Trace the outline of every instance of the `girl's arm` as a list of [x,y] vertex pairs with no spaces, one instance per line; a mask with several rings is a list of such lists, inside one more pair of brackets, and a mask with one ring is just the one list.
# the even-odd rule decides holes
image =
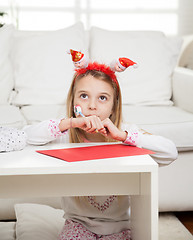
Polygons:
[[[66,134],[67,131],[70,127],[70,119],[54,119],[50,120],[46,120],[37,124],[32,125],[24,127],[24,129],[23,129],[27,136],[27,142],[28,144],[37,145],[42,145],[50,142],[53,141]],[[61,131],[61,130],[59,127],[59,126],[62,121],[63,123],[63,128],[66,124],[66,128]],[[65,120],[65,123],[64,122],[63,120]]]
[[56,119],[46,120],[37,124],[32,125],[24,127],[23,131],[24,130],[27,136],[27,142],[28,144],[37,145],[43,145],[55,140],[62,136],[64,136],[71,127],[75,128],[78,127],[83,129],[84,130],[90,129],[90,118],[92,118],[93,117],[84,118],[80,117],[82,118],[72,118]]
[[170,140],[166,138],[161,136],[153,135],[147,133],[134,126],[130,128],[126,126],[123,129],[128,132],[127,138],[124,142],[125,144],[132,145],[143,148],[148,149],[156,153],[151,155],[157,163],[161,166],[167,165],[171,163],[175,160],[177,159],[178,153],[175,144]]
[[176,160],[178,155],[176,147],[172,141],[168,139],[161,136],[160,136],[149,134],[144,131],[140,129],[135,125],[122,125],[122,129],[120,130],[117,128],[115,126],[110,120],[111,119],[105,119],[103,122],[104,126],[108,129],[107,134],[107,136],[111,138],[116,140],[121,141],[125,144],[126,144],[143,148],[144,148],[152,151],[156,153],[151,155],[154,159],[160,166],[167,165]]
[[24,130],[27,136],[27,142],[28,144],[37,145],[42,145],[50,142],[53,141],[66,134],[68,129],[73,128],[80,128],[88,132],[94,132],[96,128],[101,129],[100,132],[104,134],[106,130],[105,130],[101,122],[98,117],[94,116],[89,116],[91,117],[81,117],[75,118],[57,119],[48,120],[41,122],[37,124],[24,127],[23,131]]

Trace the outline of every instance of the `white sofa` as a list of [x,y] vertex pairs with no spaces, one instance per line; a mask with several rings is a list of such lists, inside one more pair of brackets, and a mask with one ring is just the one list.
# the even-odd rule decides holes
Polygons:
[[[162,32],[141,31],[123,32],[109,31],[93,27],[88,33],[84,29],[82,23],[78,23],[65,29],[48,32],[38,32],[18,31],[12,26],[5,26],[0,29],[0,126],[7,126],[21,128],[27,124],[33,124],[46,119],[65,117],[65,99],[73,74],[73,66],[70,56],[65,52],[70,48],[83,51],[92,60],[108,63],[114,58],[125,55],[140,64],[138,69],[131,68],[124,72],[117,74],[120,82],[123,98],[123,116],[125,121],[136,123],[144,129],[155,134],[162,135],[174,141],[179,151],[179,156],[177,161],[170,165],[159,169],[159,205],[160,211],[178,211],[193,210],[193,193],[192,189],[193,181],[193,96],[193,70],[184,67],[191,67],[192,65],[187,65],[188,56],[186,41],[181,49],[182,38],[166,37]],[[15,219],[14,203],[43,203],[60,209],[60,200],[56,198],[49,198],[39,199],[0,199],[0,220]],[[9,223],[13,234],[14,224]],[[192,40],[188,39],[188,47]]]

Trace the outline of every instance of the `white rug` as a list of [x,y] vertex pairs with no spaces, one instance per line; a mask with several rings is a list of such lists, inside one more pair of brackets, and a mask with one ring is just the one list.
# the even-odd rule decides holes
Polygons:
[[173,214],[167,213],[161,213],[159,217],[159,240],[193,240],[193,236],[191,234],[178,219]]

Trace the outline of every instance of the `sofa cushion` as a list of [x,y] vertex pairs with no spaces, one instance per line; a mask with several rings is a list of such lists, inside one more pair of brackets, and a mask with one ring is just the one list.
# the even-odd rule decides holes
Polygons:
[[193,34],[189,35],[187,35],[183,36],[183,43],[180,56],[179,62],[179,66],[187,68],[193,69]]
[[193,70],[193,40],[188,47],[187,50],[188,51],[187,58],[187,66],[186,67]]
[[1,28],[0,29],[0,104],[4,104],[8,103],[9,97],[14,85],[13,80],[12,68],[10,58],[10,52],[12,40],[12,36],[14,29],[12,25],[6,25]]
[[49,119],[58,118],[56,119],[64,118],[66,114],[65,114],[66,112],[65,105],[31,105],[29,106],[25,106],[21,108],[21,111],[23,115],[24,115],[27,122],[27,124],[33,124]]
[[0,222],[0,239],[5,240],[14,240],[16,239],[15,232],[15,227],[16,223],[14,222]]
[[[177,107],[171,106],[132,106],[123,104],[123,118],[124,122],[129,122],[137,125],[145,130],[155,134],[161,135],[166,137],[172,140],[180,151],[193,150],[193,135],[188,133],[193,132],[193,114],[187,112]],[[33,124],[45,120],[53,118],[62,118],[66,116],[65,111],[66,113],[65,105],[34,105],[30,106],[25,106],[20,109],[25,118],[28,124]]]
[[21,128],[26,124],[25,118],[23,116],[20,111],[18,107],[10,105],[0,105],[0,114],[1,112],[0,119],[0,126],[12,127]]
[[58,236],[61,231],[65,221],[63,217],[64,213],[63,210],[59,209],[55,209],[51,207],[45,205],[31,204],[16,204],[15,207],[16,215],[17,219],[16,228],[16,236],[17,240],[41,240],[39,239],[48,240],[53,240],[57,239]]
[[61,198],[59,197],[41,197],[37,198],[37,197],[35,198],[29,198],[5,199],[0,199],[0,220],[15,220],[16,218],[15,212],[14,208],[15,204],[29,203],[44,204],[50,206],[54,208],[61,208]]
[[17,105],[38,104],[60,104],[64,103],[67,95],[67,91],[72,80],[74,69],[70,56],[66,52],[71,48],[84,51],[87,53],[85,49],[86,40],[82,23],[78,23],[70,27],[61,30],[46,32],[39,32],[15,31],[14,38],[14,46],[12,52],[12,58],[14,70],[15,88],[17,95],[12,99],[13,103]]
[[123,99],[123,103],[127,104],[144,105],[171,105],[171,75],[177,62],[178,56],[182,42],[182,40],[178,38],[168,38],[160,32],[128,31],[109,31],[93,27],[92,26],[90,40],[90,57],[94,60],[98,60],[102,62],[109,63],[115,58],[122,57],[127,57],[138,63],[139,68],[135,69],[131,67],[122,73],[117,73],[122,91]]
[[176,107],[170,106],[155,107],[153,106],[140,106],[136,107],[125,105],[123,105],[123,119],[128,122],[135,123],[143,129],[153,134],[161,135],[170,139],[175,143],[179,151],[184,151],[193,150],[193,134],[189,134],[193,131],[193,114],[187,112]]

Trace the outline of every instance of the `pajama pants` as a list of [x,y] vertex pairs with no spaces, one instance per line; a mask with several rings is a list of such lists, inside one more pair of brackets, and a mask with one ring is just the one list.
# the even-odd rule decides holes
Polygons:
[[117,233],[109,235],[101,235],[93,233],[88,230],[81,224],[77,222],[75,222],[71,220],[66,220],[66,221],[61,233],[60,234],[58,240],[131,240],[131,234],[130,230],[125,230],[119,233]]

